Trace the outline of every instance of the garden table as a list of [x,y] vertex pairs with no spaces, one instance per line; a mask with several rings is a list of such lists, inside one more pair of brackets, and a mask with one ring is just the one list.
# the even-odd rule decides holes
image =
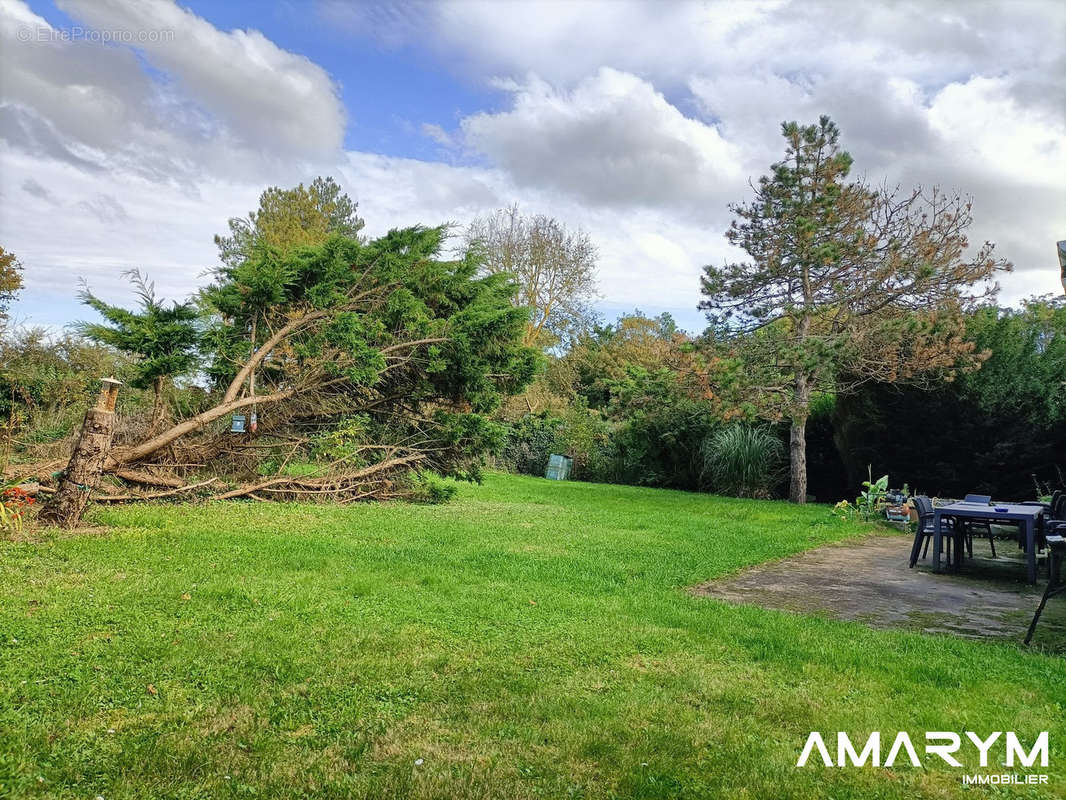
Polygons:
[[[1036,583],[1036,534],[1037,522],[1044,510],[1041,506],[1004,503],[999,503],[994,506],[975,503],[958,502],[934,508],[933,572],[940,572],[940,550],[942,539],[942,517],[951,517],[957,520],[964,518],[995,522],[1012,521],[1024,529],[1028,579],[1029,583]],[[961,563],[960,553],[962,532],[961,525],[956,525],[955,535],[959,538],[954,547],[954,557],[957,565]],[[1001,512],[994,510],[1001,507],[1007,510]]]

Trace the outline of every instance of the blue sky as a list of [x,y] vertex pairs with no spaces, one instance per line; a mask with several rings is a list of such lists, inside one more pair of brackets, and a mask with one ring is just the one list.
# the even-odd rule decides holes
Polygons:
[[424,122],[452,128],[463,116],[498,105],[502,96],[483,81],[462,77],[449,70],[446,61],[409,43],[387,46],[370,36],[359,37],[326,24],[312,3],[198,2],[183,4],[222,29],[246,28],[250,21],[280,47],[313,60],[337,82],[349,120],[344,139],[344,148],[398,156],[433,160],[440,149],[418,130]]
[[[419,48],[416,43],[385,44],[371,35],[361,36],[329,25],[313,2],[218,2],[199,0],[180,4],[224,31],[255,27],[283,49],[307,57],[328,72],[336,84],[349,120],[344,137],[344,148],[396,156],[434,160],[441,156],[439,145],[419,131],[424,122],[450,129],[463,117],[480,110],[496,108],[505,98],[486,81],[450,69],[447,60]],[[30,7],[57,28],[71,30],[82,23],[51,2],[32,2]]]
[[[165,296],[182,297],[195,290],[216,260],[211,239],[229,217],[248,213],[262,190],[332,173],[358,202],[371,234],[399,225],[453,221],[459,225],[511,203],[588,232],[599,249],[600,311],[608,319],[637,307],[650,314],[670,311],[688,330],[700,329],[698,280],[701,265],[738,257],[722,236],[730,220],[728,205],[750,195],[748,184],[780,156],[779,122],[832,114],[860,173],[873,181],[958,189],[974,198],[973,242],[989,239],[1017,268],[1001,279],[1003,301],[1059,290],[1053,242],[1066,236],[1066,87],[1066,13],[1058,2],[1031,0],[978,3],[825,3],[767,0],[649,3],[627,0],[380,2],[196,2],[96,0],[0,0],[0,242],[25,264],[29,287],[13,312],[20,323],[58,326],[83,315],[75,296],[79,278],[110,300],[130,299],[120,272],[134,266],[149,273]],[[168,40],[108,44],[74,32],[87,30],[137,37],[168,31]]]

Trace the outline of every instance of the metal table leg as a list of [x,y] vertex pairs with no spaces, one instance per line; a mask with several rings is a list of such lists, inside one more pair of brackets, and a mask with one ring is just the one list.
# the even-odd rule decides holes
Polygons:
[[940,561],[942,538],[942,532],[941,528],[942,522],[942,516],[941,512],[938,508],[934,508],[934,528],[933,541],[932,568],[934,573],[940,573]]
[[1034,520],[1028,517],[1025,521],[1025,533],[1027,553],[1027,562],[1028,582],[1035,585],[1037,578],[1036,553],[1036,541]]

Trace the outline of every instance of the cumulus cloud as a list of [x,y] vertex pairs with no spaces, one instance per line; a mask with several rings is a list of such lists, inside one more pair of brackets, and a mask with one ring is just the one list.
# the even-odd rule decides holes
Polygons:
[[685,323],[695,328],[700,266],[736,257],[724,239],[728,203],[749,197],[748,182],[781,156],[780,121],[833,115],[861,174],[873,181],[958,189],[974,196],[973,240],[992,239],[1020,271],[1004,280],[1004,300],[1059,288],[1053,241],[1064,237],[1066,155],[1066,11],[1043,0],[933,5],[923,2],[863,3],[770,0],[652,3],[633,0],[507,3],[448,0],[438,3],[322,3],[323,34],[437,54],[442,68],[499,91],[497,104],[459,119],[453,131],[416,118],[412,129],[440,145],[437,162],[341,150],[347,120],[332,76],[303,55],[286,51],[257,30],[223,30],[169,0],[58,0],[73,20],[97,30],[173,31],[130,47],[49,36],[27,43],[19,31],[53,31],[23,0],[0,0],[0,240],[25,262],[35,312],[59,322],[79,316],[72,291],[79,275],[116,300],[128,291],[120,271],[136,265],[150,273],[163,295],[180,298],[196,288],[217,259],[211,236],[225,229],[226,218],[254,209],[261,190],[333,173],[359,205],[371,236],[404,224],[460,223],[512,202],[589,231],[600,250],[601,287],[610,309],[689,310]]
[[306,57],[283,50],[255,29],[222,32],[209,22],[168,0],[143,0],[135,4],[119,0],[60,0],[59,4],[66,12],[99,30],[174,32],[172,36],[150,36],[136,45],[152,65],[167,72],[186,96],[191,98],[239,142],[273,152],[311,156],[331,155],[341,146],[346,118],[335,86],[329,75]]
[[369,0],[355,4],[334,0],[319,0],[320,14],[350,35],[375,38],[395,46],[417,42],[447,55],[449,62],[479,78],[487,75],[521,77],[533,72],[554,83],[573,84],[605,65],[637,74],[668,90],[687,84],[693,75],[770,73],[784,76],[825,75],[849,71],[859,65],[876,65],[885,72],[933,88],[987,71],[1006,72],[1044,87],[1031,100],[1054,106],[1057,101],[1045,89],[1066,85],[1066,71],[1048,67],[1064,63],[1061,44],[1066,33],[1066,17],[1056,3],[1045,0],[976,0],[967,3],[931,4],[924,0],[866,3],[832,0],[816,3],[799,0],[713,0],[666,3],[614,0],[607,5],[596,0],[513,0],[502,14],[495,0],[444,0],[432,3],[412,3],[407,0]]
[[504,13],[496,0],[449,0],[415,3],[404,0],[385,0],[350,3],[339,0],[323,0],[317,4],[322,18],[356,36],[371,37],[391,48],[417,41],[438,50],[458,69],[479,78],[488,75],[522,76],[533,72],[554,83],[580,80],[605,64],[638,74],[683,79],[695,64],[706,63],[708,50],[758,23],[783,3],[778,0],[756,0],[658,3],[638,0],[612,0],[607,4],[593,0],[507,2]]
[[[795,2],[670,4],[616,3],[606,15],[598,3],[520,3],[504,16],[479,3],[448,3],[425,10],[438,47],[480,70],[493,70],[498,84],[511,87],[512,106],[508,111],[474,116],[463,123],[469,142],[527,186],[548,186],[589,203],[617,203],[623,195],[686,215],[701,199],[709,210],[704,219],[721,229],[726,202],[747,198],[746,180],[764,173],[782,153],[779,125],[784,120],[813,121],[828,112],[842,128],[844,146],[856,157],[856,174],[876,183],[938,186],[974,197],[973,241],[996,240],[1000,254],[1016,264],[1017,273],[1004,279],[1004,299],[1012,301],[1029,292],[1056,291],[1051,243],[1064,234],[1053,229],[1066,214],[1064,149],[1066,145],[1066,14],[1058,5],[1036,1],[930,7],[927,3],[860,4]],[[714,131],[714,146],[688,153],[689,173],[666,160],[645,173],[624,167],[642,162],[644,153],[676,153],[678,127]],[[632,102],[612,109],[599,95],[611,96],[600,64],[609,64],[611,76],[627,75],[658,95],[658,102]],[[531,142],[517,134],[521,125],[534,132]],[[638,133],[614,137],[616,128]]]
[[[337,158],[345,129],[345,113],[329,74],[305,58],[280,49],[256,30],[223,32],[169,0],[148,0],[138,4],[68,0],[60,4],[65,11],[92,30],[133,36],[134,45],[104,44],[89,37],[73,38],[54,28],[19,0],[3,0],[0,11],[0,136],[17,149],[87,168],[129,170],[155,180],[194,182],[199,173],[212,171],[232,175],[248,175],[263,171],[264,164]],[[142,59],[153,68],[152,74],[142,68]]]
[[571,90],[560,90],[535,77],[521,84],[502,84],[512,95],[512,108],[503,112],[474,114],[460,123],[467,143],[486,155],[492,163],[507,171],[519,185],[558,190],[592,204],[608,206],[663,206],[700,212],[710,203],[721,207],[720,187],[740,181],[739,154],[712,126],[685,116],[650,84],[634,75],[603,67]]

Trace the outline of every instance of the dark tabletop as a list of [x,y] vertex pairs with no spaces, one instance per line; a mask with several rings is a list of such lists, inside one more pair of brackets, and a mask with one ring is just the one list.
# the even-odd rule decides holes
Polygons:
[[[1011,519],[1035,518],[1044,512],[1043,507],[1038,505],[1026,505],[1013,503],[999,503],[992,505],[977,503],[958,502],[945,506],[936,507],[935,511],[956,516],[966,516]],[[1006,512],[997,512],[995,508],[1006,508]]]

